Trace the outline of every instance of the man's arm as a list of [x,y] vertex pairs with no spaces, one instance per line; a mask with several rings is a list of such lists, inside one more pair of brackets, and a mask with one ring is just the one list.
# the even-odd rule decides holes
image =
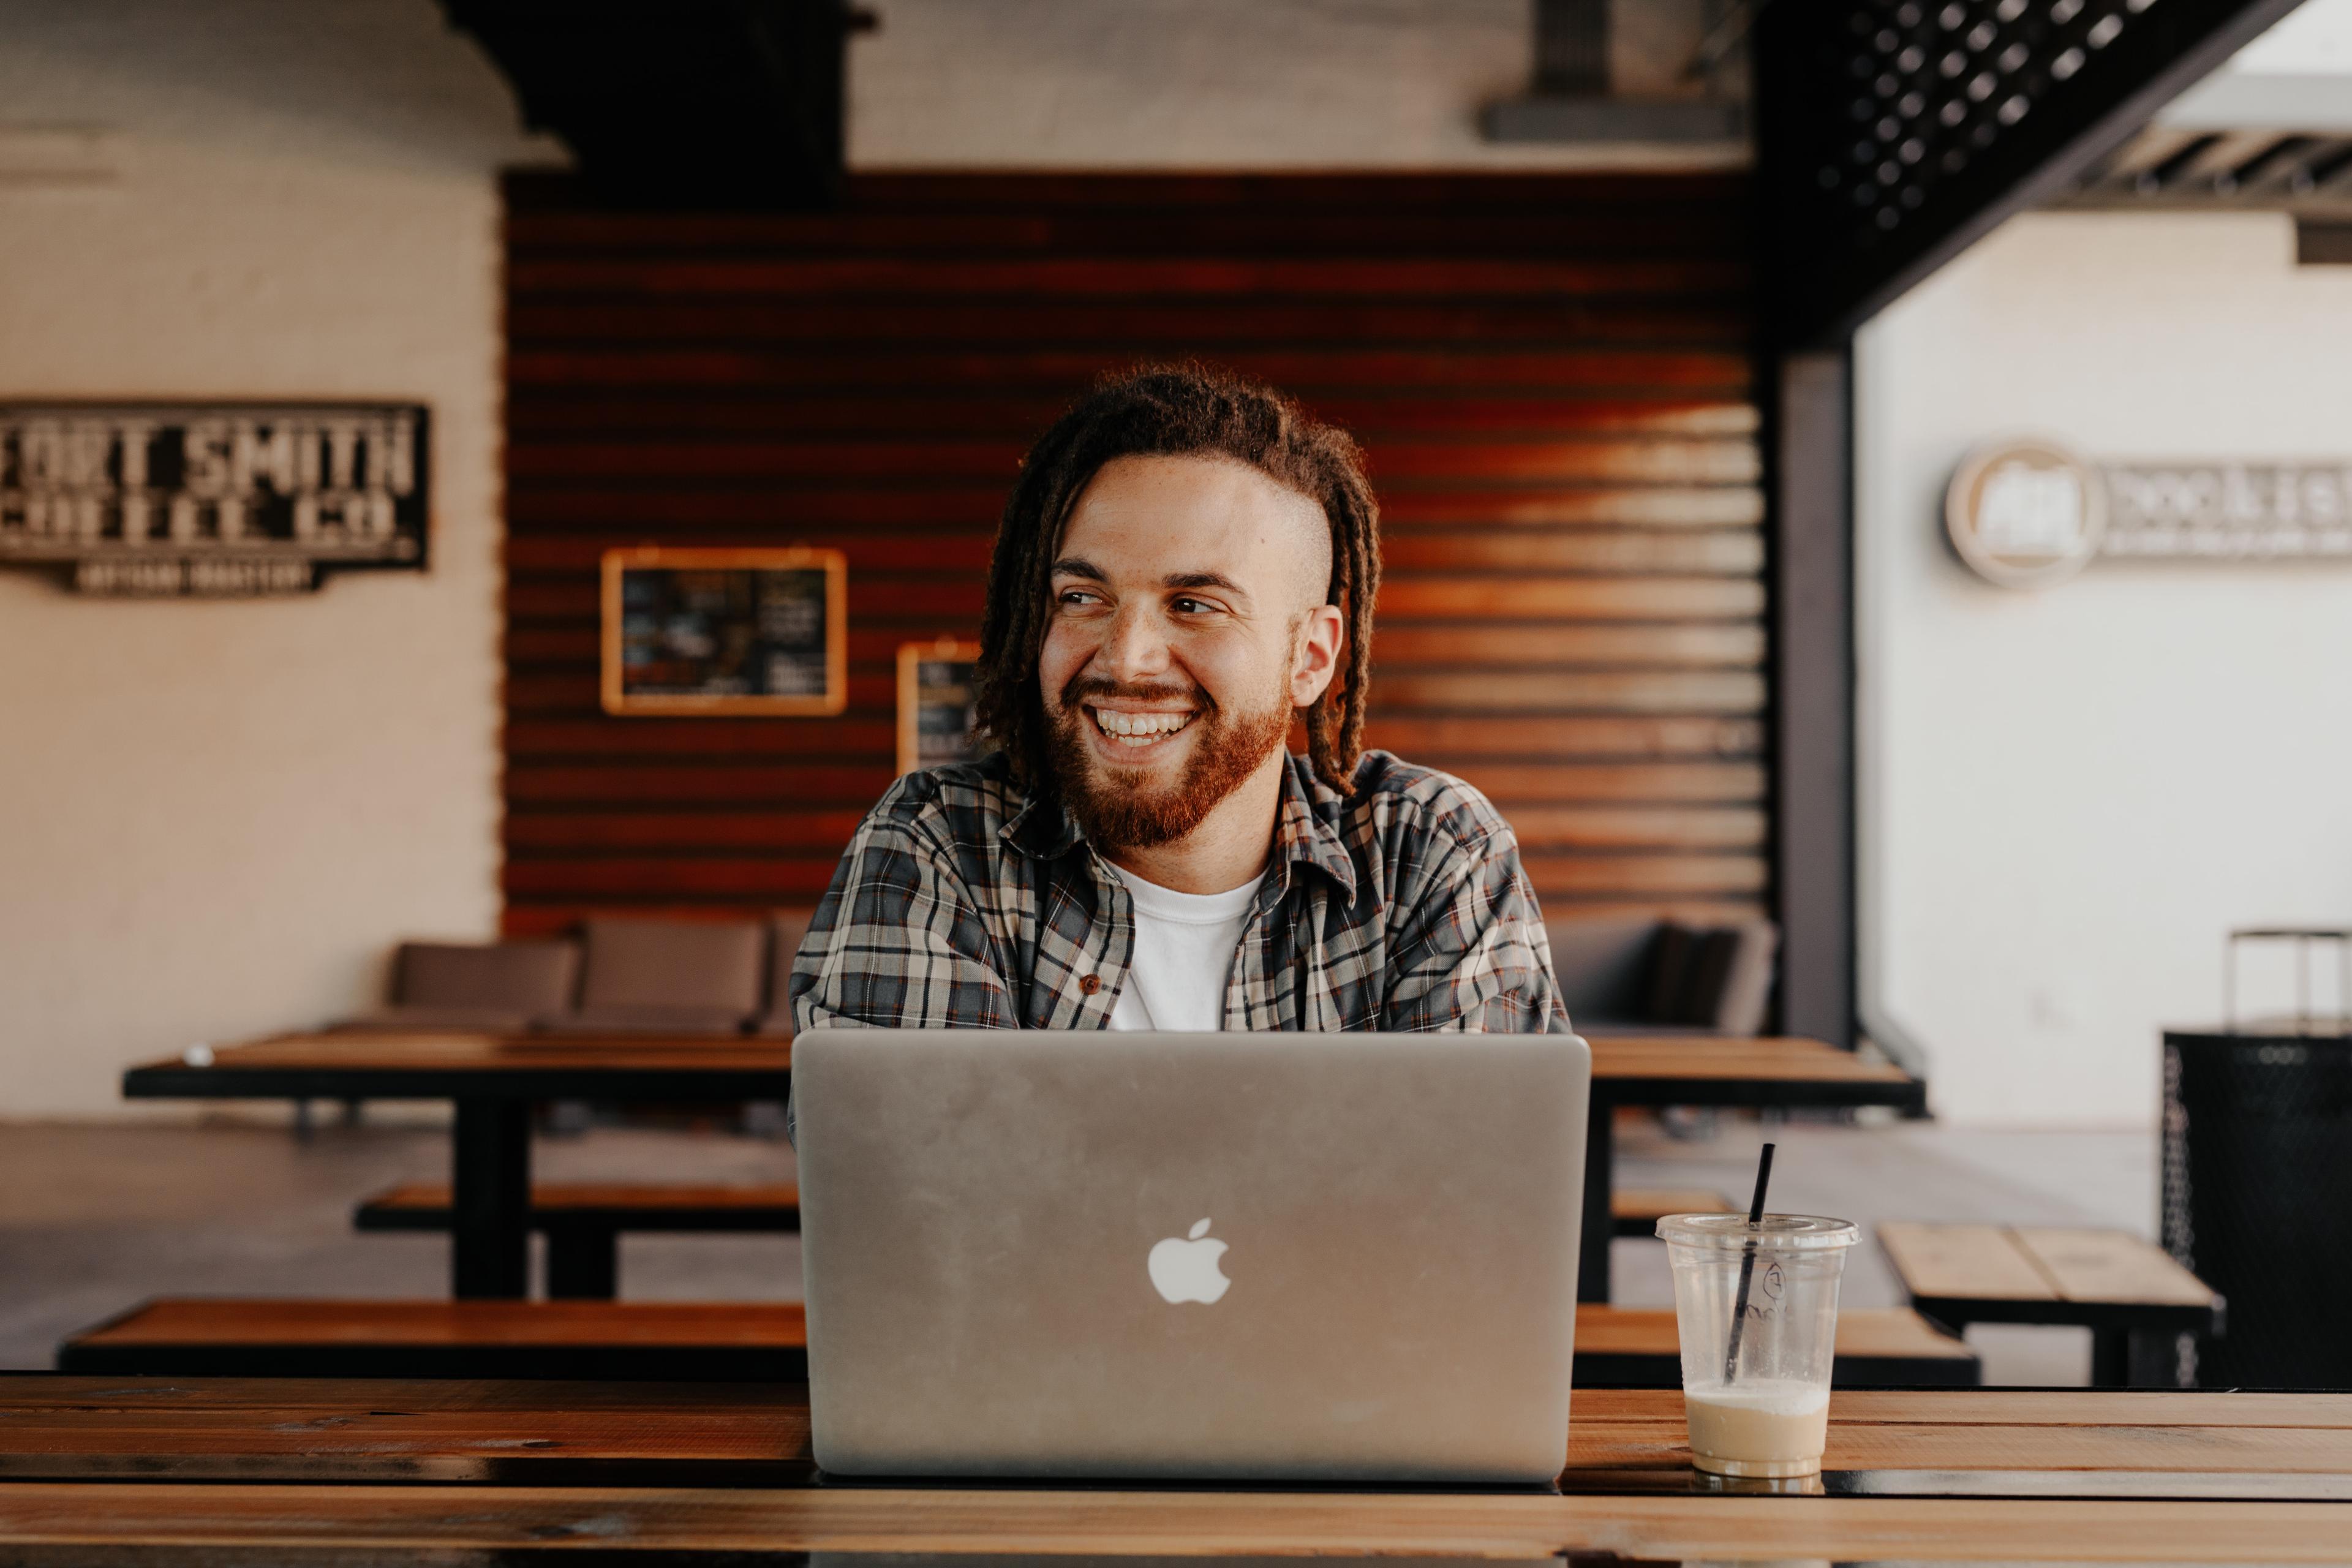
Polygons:
[[1491,827],[1475,839],[1433,845],[1406,910],[1392,917],[1393,930],[1381,1028],[1393,1031],[1452,1030],[1517,1033],[1567,1033],[1571,1029],[1551,970],[1548,940],[1535,895],[1521,865],[1515,835],[1498,817],[1490,817]]
[[841,1026],[1019,1027],[1021,1023],[1010,986],[996,966],[995,947],[982,912],[951,854],[924,827],[920,802],[910,799],[903,779],[866,818],[844,855],[792,967],[790,991],[795,1030]]

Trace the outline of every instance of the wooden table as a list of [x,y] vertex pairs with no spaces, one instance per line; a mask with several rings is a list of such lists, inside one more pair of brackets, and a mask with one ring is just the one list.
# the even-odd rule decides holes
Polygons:
[[[453,1146],[452,1280],[458,1297],[518,1297],[528,1293],[530,1105],[547,1100],[716,1101],[782,1099],[789,1086],[789,1043],[659,1037],[588,1039],[465,1035],[399,1036],[285,1035],[218,1048],[205,1068],[171,1058],[127,1071],[123,1092],[132,1098],[451,1100],[457,1108]],[[1604,1037],[1593,1041],[1594,1079],[1589,1124],[1580,1298],[1608,1300],[1613,1112],[1621,1104],[1810,1107],[1917,1104],[1922,1087],[1895,1068],[1807,1038]]]
[[1572,1552],[1651,1560],[1723,1558],[2342,1563],[2352,1545],[2352,1395],[1961,1391],[1836,1394],[1822,1485],[1815,1495],[1724,1495],[1689,1470],[1678,1393],[1580,1393],[1559,1495],[1536,1489],[1385,1490],[817,1482],[808,1454],[804,1391],[794,1385],[124,1380],[0,1375],[0,1559],[19,1562],[47,1545],[106,1558],[320,1547],[392,1563],[435,1552],[521,1552],[595,1547],[665,1551],[1400,1554],[1542,1558]]
[[130,1098],[446,1100],[454,1101],[451,1247],[453,1293],[461,1298],[513,1298],[528,1295],[530,1121],[532,1103],[550,1100],[716,1101],[783,1099],[789,1088],[789,1042],[658,1037],[571,1038],[478,1035],[378,1036],[348,1033],[280,1036],[217,1048],[206,1067],[173,1058],[126,1071],[122,1090]]
[[1621,1106],[1687,1105],[1766,1109],[1836,1108],[1878,1105],[1911,1110],[1924,1105],[1924,1086],[1895,1066],[1804,1037],[1605,1037],[1591,1038],[1594,1069],[1588,1136],[1579,1294],[1584,1301],[1610,1300],[1614,1110]]
[[2133,1383],[2136,1342],[2144,1360],[2172,1361],[2173,1341],[2181,1332],[2210,1337],[2225,1326],[2225,1303],[2210,1288],[2150,1243],[2120,1231],[2096,1228],[1887,1222],[1877,1226],[1877,1237],[1915,1309],[1957,1332],[1979,1322],[2078,1325],[2093,1331],[2092,1385],[2119,1387]]

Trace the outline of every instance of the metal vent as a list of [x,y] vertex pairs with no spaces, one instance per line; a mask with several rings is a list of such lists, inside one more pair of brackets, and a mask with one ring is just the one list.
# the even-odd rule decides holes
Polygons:
[[1602,95],[1610,91],[1610,0],[1538,0],[1536,18],[1536,59],[1535,88],[1538,94],[1563,96]]
[[2340,131],[2311,132],[2199,130],[2158,126],[2145,132],[2087,178],[2070,205],[2103,207],[2286,210],[2304,216],[2352,218],[2352,137]]

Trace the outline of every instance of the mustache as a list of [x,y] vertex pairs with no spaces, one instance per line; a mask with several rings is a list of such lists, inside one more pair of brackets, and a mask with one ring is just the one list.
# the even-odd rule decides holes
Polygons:
[[1074,711],[1087,698],[1120,699],[1140,702],[1161,701],[1192,701],[1205,712],[1214,713],[1218,706],[1206,691],[1197,687],[1164,683],[1113,681],[1106,677],[1081,675],[1066,683],[1061,693],[1061,706],[1066,712]]

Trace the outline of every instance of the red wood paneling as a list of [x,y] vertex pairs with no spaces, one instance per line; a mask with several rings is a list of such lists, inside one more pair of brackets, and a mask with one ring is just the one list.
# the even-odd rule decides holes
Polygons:
[[[893,652],[902,639],[974,634],[996,516],[1024,447],[1101,370],[1193,354],[1268,378],[1360,436],[1385,511],[1387,578],[1380,606],[1370,742],[1470,777],[1512,817],[1548,908],[1753,910],[1765,889],[1763,547],[1745,261],[1747,185],[1729,176],[1223,177],[880,176],[854,179],[844,209],[817,215],[637,214],[595,210],[560,179],[510,184],[508,237],[506,900],[510,931],[549,931],[595,907],[698,911],[806,901],[822,889],[850,829],[892,774]],[[597,710],[596,559],[609,546],[639,543],[831,545],[849,554],[851,704],[837,719],[615,720]]]

